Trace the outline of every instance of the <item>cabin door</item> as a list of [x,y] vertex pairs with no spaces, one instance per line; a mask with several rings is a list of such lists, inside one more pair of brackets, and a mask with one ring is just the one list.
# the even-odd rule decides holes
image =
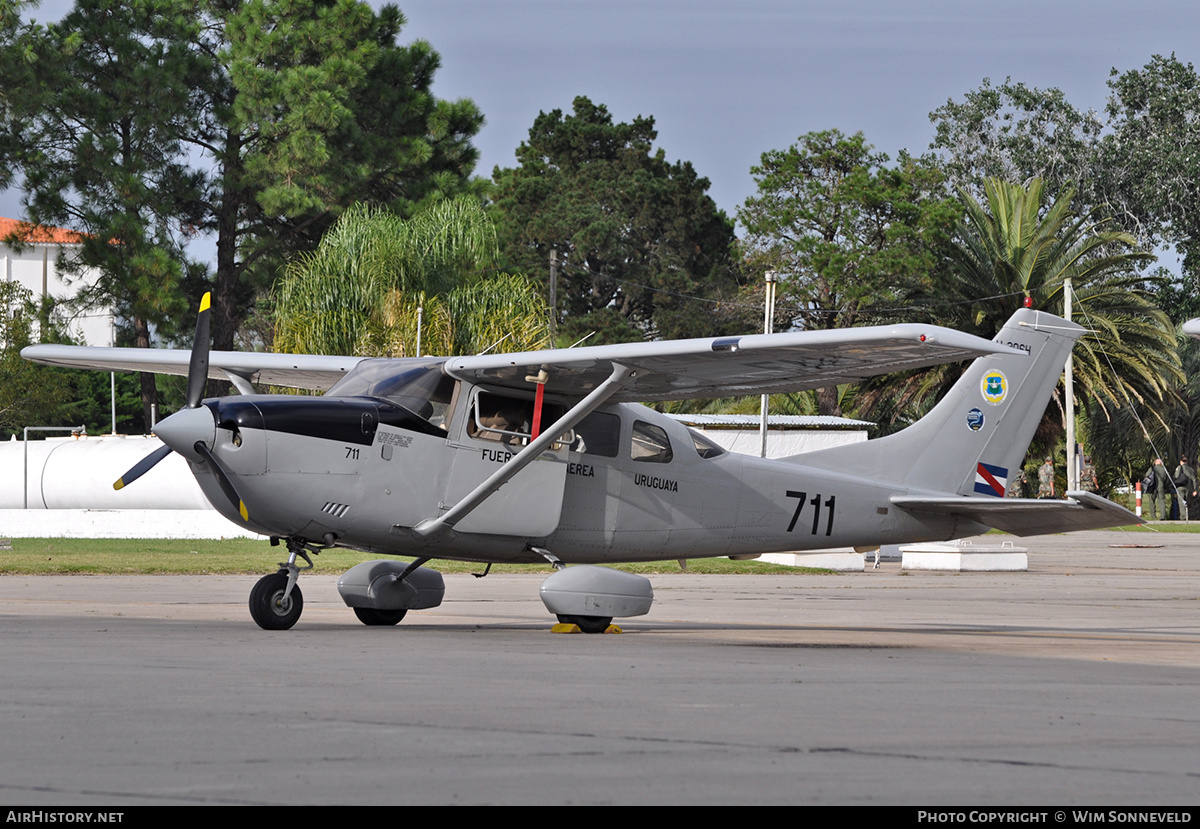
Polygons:
[[[459,427],[452,466],[442,505],[448,510],[520,451],[530,441],[535,401],[507,393],[474,388],[468,393],[465,417],[457,420]],[[557,528],[560,519],[567,468],[567,446],[556,443],[515,475],[471,513],[457,523],[455,530],[465,532],[535,537],[547,536]],[[545,403],[541,421],[544,426],[563,416],[563,407],[555,403]]]

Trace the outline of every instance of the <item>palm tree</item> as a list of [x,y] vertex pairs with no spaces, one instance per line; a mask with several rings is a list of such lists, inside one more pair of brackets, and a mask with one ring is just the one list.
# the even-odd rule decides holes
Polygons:
[[358,206],[347,211],[324,237],[316,251],[290,264],[275,290],[275,351],[289,353],[417,356],[418,314],[421,318],[421,352],[446,354],[479,351],[509,332],[501,350],[528,350],[546,346],[548,311],[544,301],[522,276],[482,276],[497,256],[495,227],[476,201],[465,197],[436,202],[406,221],[384,210]]
[[406,293],[399,290],[391,290],[383,297],[381,307],[361,329],[354,353],[372,356],[418,356],[418,332],[420,336],[420,353],[427,355],[475,354],[487,350],[505,352],[535,350],[549,347],[548,305],[532,283],[522,275],[498,274],[488,278],[463,284],[444,294],[430,295],[423,291]]
[[[966,214],[948,251],[951,279],[934,295],[913,296],[914,303],[925,306],[932,321],[991,339],[1010,316],[1028,300],[1030,307],[1063,315],[1066,280],[1073,286],[1073,317],[1091,331],[1076,344],[1074,355],[1076,394],[1104,417],[1129,404],[1162,404],[1182,377],[1173,328],[1166,314],[1155,306],[1147,289],[1148,279],[1135,269],[1154,258],[1138,248],[1132,235],[1110,228],[1108,221],[1093,214],[1076,216],[1070,210],[1075,191],[1068,189],[1047,207],[1043,182],[1036,178],[1023,186],[992,178],[985,181],[986,207],[960,189]],[[885,389],[877,384],[862,396],[867,414],[891,404],[915,418],[942,396],[962,372],[962,366],[943,366],[909,375]]]

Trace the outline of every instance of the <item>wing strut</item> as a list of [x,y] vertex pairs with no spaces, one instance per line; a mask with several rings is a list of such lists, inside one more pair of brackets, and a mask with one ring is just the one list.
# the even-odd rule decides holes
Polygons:
[[612,372],[608,378],[572,408],[549,429],[534,439],[484,481],[439,518],[425,520],[413,528],[412,533],[420,540],[431,541],[453,528],[455,524],[479,506],[522,469],[535,459],[564,433],[571,429],[623,387],[636,378],[637,372],[625,366],[614,363]]

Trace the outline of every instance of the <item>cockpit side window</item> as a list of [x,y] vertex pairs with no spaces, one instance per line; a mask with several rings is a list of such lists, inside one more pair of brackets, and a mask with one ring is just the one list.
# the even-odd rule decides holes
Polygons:
[[658,426],[642,421],[635,421],[632,430],[631,459],[635,461],[654,463],[668,463],[673,459],[673,454],[669,440],[664,430]]
[[[534,400],[513,397],[480,390],[476,395],[474,404],[470,412],[467,427],[468,435],[477,439],[498,441],[510,446],[524,446],[529,442],[534,416]],[[563,416],[564,408],[561,404],[547,402],[543,404],[540,430],[544,431]]]

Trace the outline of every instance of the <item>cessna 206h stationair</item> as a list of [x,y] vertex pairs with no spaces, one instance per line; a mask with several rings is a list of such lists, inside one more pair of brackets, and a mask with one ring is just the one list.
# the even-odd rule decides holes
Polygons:
[[[173,450],[186,458],[208,500],[230,520],[286,543],[290,559],[254,586],[250,613],[264,629],[290,629],[303,609],[296,576],[317,551],[337,545],[415,561],[371,561],[352,568],[338,582],[343,598],[365,624],[396,624],[407,611],[439,605],[444,590],[441,574],[420,565],[436,557],[487,563],[549,560],[557,569],[540,590],[549,611],[589,632],[605,630],[613,617],[645,614],[653,601],[649,580],[591,564],[719,556],[952,539],[996,528],[1022,535],[1138,523],[1134,514],[1089,492],[1069,492],[1063,501],[1004,499],[1007,477],[1018,470],[1072,345],[1084,329],[1059,317],[1027,309],[1018,310],[993,342],[930,325],[907,325],[587,347],[512,354],[442,358],[381,359],[208,351],[208,296],[204,297],[193,351],[31,346],[22,355],[50,365],[188,375],[187,407],[157,424],[164,445],[130,470],[115,486],[128,485]],[[774,461],[731,453],[638,402],[798,391],[858,380],[862,377],[973,357],[976,361],[928,416],[893,436]],[[255,394],[251,382],[327,391],[320,397]],[[230,379],[242,396],[201,400],[208,377]]]

